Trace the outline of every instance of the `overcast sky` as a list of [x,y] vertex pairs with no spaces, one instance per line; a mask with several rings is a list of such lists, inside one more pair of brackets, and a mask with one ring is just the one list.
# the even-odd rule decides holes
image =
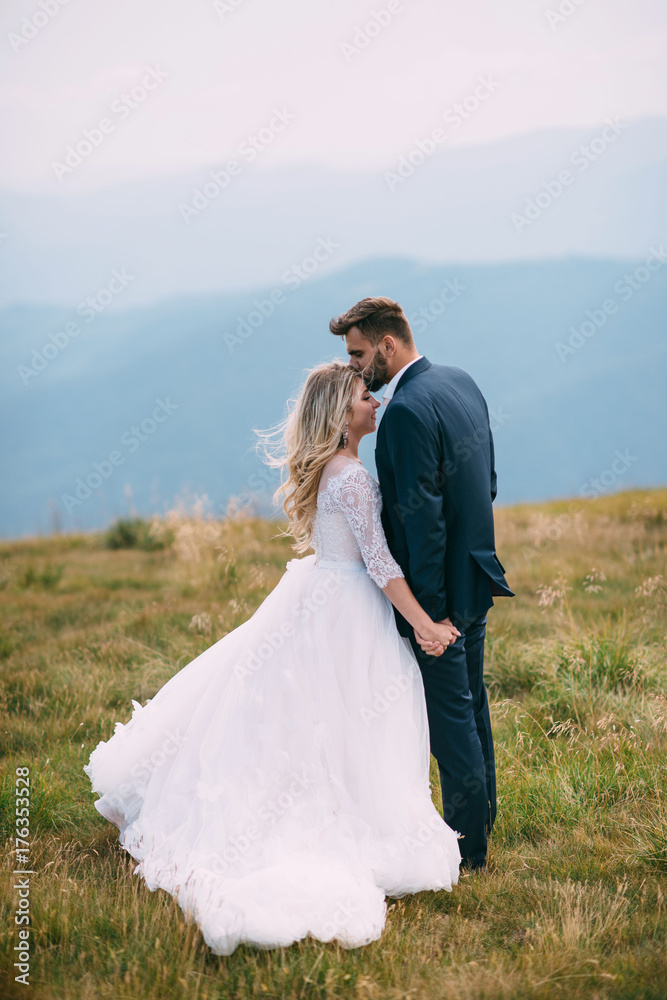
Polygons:
[[[61,8],[56,0],[31,0],[3,0],[0,18],[0,128],[3,139],[0,186],[63,191],[52,165],[106,116],[114,126],[68,181],[70,191],[125,177],[167,174],[225,163],[245,139],[276,123],[274,108],[285,111],[290,123],[275,133],[255,161],[258,169],[306,160],[344,169],[384,169],[443,123],[445,113],[467,99],[473,113],[449,135],[449,144],[485,142],[531,130],[561,126],[595,127],[614,114],[624,119],[667,114],[667,4],[662,0],[464,0],[379,0],[375,3],[356,0],[90,0],[71,0]],[[140,84],[150,68],[154,73],[144,99],[129,106],[123,96]],[[473,95],[481,80],[491,81],[492,96],[476,100]],[[373,20],[374,11],[382,14],[363,34],[357,31]]]

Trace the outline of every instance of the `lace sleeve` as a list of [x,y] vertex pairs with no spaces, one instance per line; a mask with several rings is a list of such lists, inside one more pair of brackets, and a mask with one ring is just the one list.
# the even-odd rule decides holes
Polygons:
[[389,551],[381,521],[381,499],[378,488],[364,468],[352,469],[344,476],[340,493],[340,504],[357,542],[369,575],[380,589],[384,589],[391,578],[404,578],[404,573]]

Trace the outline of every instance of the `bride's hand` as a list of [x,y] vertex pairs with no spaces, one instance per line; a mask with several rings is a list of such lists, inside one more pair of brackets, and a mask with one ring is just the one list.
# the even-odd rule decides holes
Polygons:
[[430,641],[423,637],[415,627],[414,631],[415,637],[417,642],[425,653],[438,657],[444,653],[444,645],[439,641]]
[[421,635],[415,628],[415,634],[417,641],[423,650],[429,655],[440,656],[448,645],[452,645],[461,634],[457,628],[447,619],[443,622],[433,623],[427,629],[423,629]]

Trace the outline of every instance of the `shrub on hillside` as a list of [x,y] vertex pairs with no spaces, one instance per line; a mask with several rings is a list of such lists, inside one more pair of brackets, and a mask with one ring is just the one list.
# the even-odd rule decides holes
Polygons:
[[17,584],[20,589],[26,589],[34,587],[50,590],[55,589],[60,581],[64,572],[65,564],[53,565],[47,562],[45,566],[40,570],[31,564],[24,568],[17,580]]
[[135,548],[147,551],[152,551],[164,548],[166,543],[165,538],[157,538],[151,531],[151,524],[143,519],[137,517],[131,518],[117,519],[104,534],[104,546],[111,549]]

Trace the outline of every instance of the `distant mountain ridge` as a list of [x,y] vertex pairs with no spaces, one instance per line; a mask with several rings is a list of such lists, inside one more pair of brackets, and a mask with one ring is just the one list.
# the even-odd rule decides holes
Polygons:
[[[105,287],[113,270],[124,270],[133,277],[124,294],[125,306],[155,304],[176,295],[234,294],[237,290],[280,285],[280,276],[312,254],[319,240],[332,240],[337,248],[320,267],[327,274],[381,255],[408,257],[430,263],[506,261],[569,256],[639,258],[667,232],[667,118],[649,118],[586,129],[564,128],[527,133],[485,145],[445,145],[426,156],[416,144],[375,173],[345,173],[308,165],[267,170],[258,163],[246,166],[223,187],[220,162],[188,175],[146,179],[78,193],[65,177],[55,195],[0,192],[0,223],[5,280],[0,305],[57,303],[73,307]],[[184,221],[182,206],[196,203],[200,207]],[[536,216],[523,226],[515,221],[531,212]],[[566,171],[572,176],[568,184],[557,180]],[[399,184],[386,179],[401,174]]]
[[[153,306],[122,309],[124,290],[88,322],[70,306],[14,306],[0,312],[4,336],[0,344],[3,421],[0,532],[12,537],[46,531],[59,524],[68,529],[100,527],[131,508],[128,496],[140,514],[161,509],[183,490],[208,494],[215,510],[223,512],[231,496],[257,500],[263,513],[277,480],[255,455],[253,428],[267,428],[280,420],[307,367],[345,352],[343,344],[328,333],[328,320],[367,294],[388,294],[400,301],[414,324],[419,349],[434,363],[452,364],[469,372],[485,394],[492,416],[498,468],[498,504],[604,492],[666,483],[665,411],[667,266],[655,256],[650,270],[648,246],[641,258],[625,260],[570,258],[561,260],[439,266],[402,258],[375,258],[328,274],[312,273],[294,287],[284,282],[233,295],[176,297]],[[360,453],[373,469],[373,443],[366,438]],[[28,377],[21,369],[38,365],[37,354],[45,364]],[[79,332],[65,340],[67,324],[78,324]]]

